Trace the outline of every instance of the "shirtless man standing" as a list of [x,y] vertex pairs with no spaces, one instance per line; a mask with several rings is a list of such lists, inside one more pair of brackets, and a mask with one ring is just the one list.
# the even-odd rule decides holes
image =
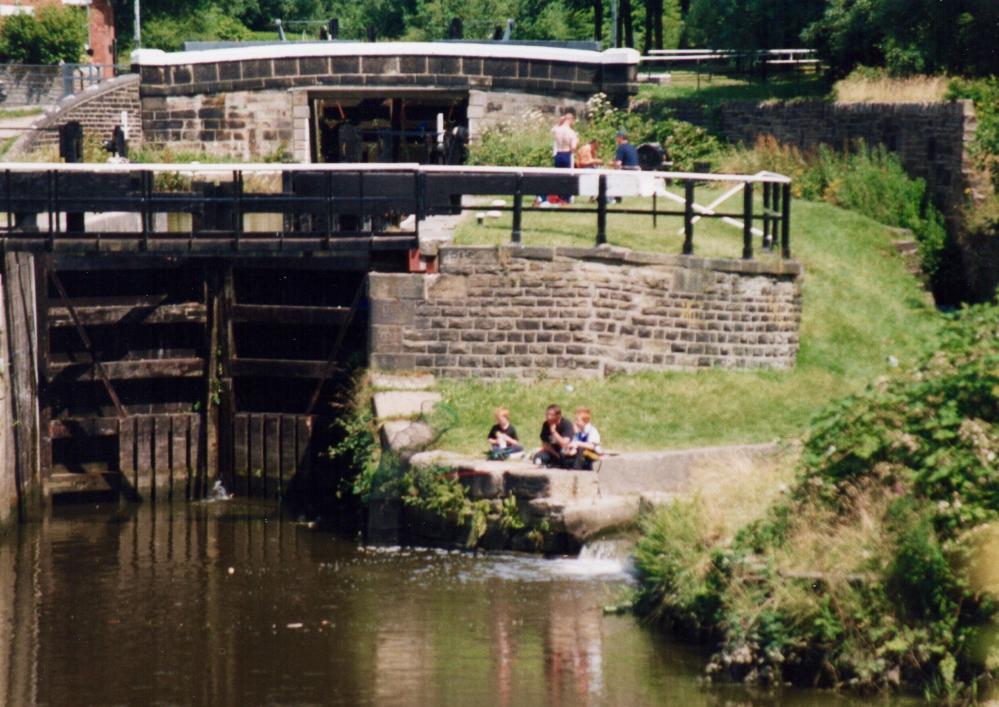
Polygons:
[[[573,158],[579,142],[578,133],[572,128],[576,118],[575,111],[571,108],[566,108],[557,126],[553,129],[554,143],[554,166],[558,168],[573,168]],[[562,195],[561,200],[565,203],[570,203],[571,195]]]

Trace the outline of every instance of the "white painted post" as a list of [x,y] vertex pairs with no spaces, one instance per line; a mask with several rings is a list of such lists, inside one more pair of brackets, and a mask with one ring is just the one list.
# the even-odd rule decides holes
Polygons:
[[134,0],[134,36],[136,48],[141,48],[141,33],[140,10],[140,0]]

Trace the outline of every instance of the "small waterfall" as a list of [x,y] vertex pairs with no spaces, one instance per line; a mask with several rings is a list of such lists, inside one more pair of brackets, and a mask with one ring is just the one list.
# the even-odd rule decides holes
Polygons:
[[625,574],[630,574],[633,568],[632,553],[634,542],[627,539],[614,538],[597,540],[583,546],[577,558],[564,563],[563,568],[567,574],[582,576],[591,576]]

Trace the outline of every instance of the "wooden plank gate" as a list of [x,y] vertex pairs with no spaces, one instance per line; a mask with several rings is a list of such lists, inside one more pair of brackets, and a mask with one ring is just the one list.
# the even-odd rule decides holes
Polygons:
[[199,498],[218,480],[238,495],[284,498],[296,487],[307,489],[312,474],[322,462],[330,396],[342,389],[345,357],[365,349],[365,323],[355,315],[362,304],[366,273],[335,268],[334,261],[303,264],[299,261],[150,258],[100,258],[38,257],[36,263],[41,474],[52,496],[116,492],[130,500]]

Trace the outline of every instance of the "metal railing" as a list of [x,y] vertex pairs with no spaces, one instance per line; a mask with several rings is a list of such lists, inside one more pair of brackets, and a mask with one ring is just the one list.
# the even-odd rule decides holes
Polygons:
[[127,66],[95,64],[68,64],[46,65],[18,64],[1,64],[0,69],[0,82],[3,107],[20,107],[49,105],[111,78],[127,70]]
[[806,69],[821,69],[821,63],[817,56],[816,50],[804,48],[784,48],[780,49],[741,50],[719,49],[652,50],[640,58],[640,70],[651,75],[653,71],[663,69],[681,69],[696,72],[699,89],[701,73],[706,70],[709,74],[716,73],[758,74],[765,77],[772,69],[790,69],[798,71]]
[[[790,179],[778,174],[737,175],[580,169],[425,166],[412,164],[242,165],[118,165],[8,163],[0,173],[0,208],[7,218],[0,232],[0,246],[5,251],[72,252],[147,252],[181,254],[219,254],[244,251],[287,252],[333,251],[348,248],[400,250],[418,247],[420,223],[431,215],[460,213],[482,207],[461,203],[464,196],[512,196],[512,204],[487,208],[511,212],[511,244],[523,243],[523,213],[585,213],[594,215],[594,245],[607,244],[607,221],[617,215],[647,215],[655,226],[660,218],[674,216],[682,218],[682,255],[694,254],[695,224],[701,219],[717,219],[742,230],[742,259],[754,257],[754,238],[759,237],[761,246],[790,259]],[[548,193],[593,198],[546,210],[523,202]],[[736,184],[708,205],[696,202],[696,188],[704,183]],[[647,196],[652,208],[614,205],[614,197]],[[160,214],[185,214],[191,219],[164,229]],[[723,202],[742,191],[742,210],[719,211]],[[105,224],[85,215],[109,212],[125,215]],[[678,205],[674,208],[660,208],[660,198]],[[762,209],[756,209],[755,194],[762,193]],[[667,184],[682,186],[682,195],[667,188]],[[398,224],[410,222],[408,231]]]

